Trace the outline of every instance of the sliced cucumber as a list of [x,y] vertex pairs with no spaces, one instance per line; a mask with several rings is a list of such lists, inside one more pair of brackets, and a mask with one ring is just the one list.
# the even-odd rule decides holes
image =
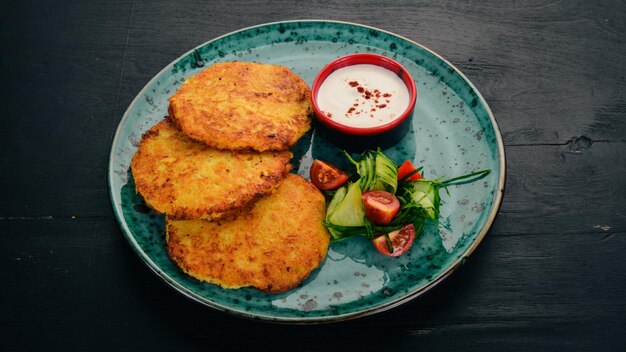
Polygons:
[[342,201],[345,196],[347,192],[348,186],[344,186],[337,189],[337,190],[333,196],[333,197],[327,208],[326,217],[326,221],[329,221],[330,216],[332,215],[334,211],[338,204]]
[[375,182],[371,188],[371,189],[376,190],[381,190],[389,192],[395,194],[397,187],[398,169],[396,165],[379,150],[378,150],[375,157],[375,176],[376,174]]
[[[365,225],[363,218],[365,214],[361,198],[360,181],[358,181],[349,185],[346,194],[332,207],[332,213],[328,213],[327,221],[333,224],[343,226],[361,226]],[[335,199],[333,198],[331,205]]]
[[412,188],[411,193],[412,201],[421,206],[426,212],[428,218],[436,221],[439,215],[438,212],[440,200],[439,193],[439,188],[437,187],[431,182],[427,180],[420,180],[411,183]]

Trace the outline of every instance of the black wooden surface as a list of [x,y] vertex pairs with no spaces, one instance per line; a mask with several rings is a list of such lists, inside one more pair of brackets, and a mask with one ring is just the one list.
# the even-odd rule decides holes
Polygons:
[[[112,0],[110,1],[14,1],[4,4],[0,16],[0,108],[3,116],[0,131],[0,282],[0,350],[241,350],[246,349],[304,351],[398,350],[402,351],[435,350],[626,350],[626,4],[622,1],[389,1],[193,2]],[[214,37],[247,26],[279,20],[306,18],[343,20],[374,26],[406,36],[431,48],[460,68],[487,98],[501,127],[507,153],[507,188],[502,206],[492,229],[465,266],[425,296],[388,312],[347,322],[316,326],[287,326],[250,321],[220,313],[190,301],[161,282],[130,249],[112,214],[106,182],[108,155],[115,129],[129,103],[151,77],[183,52]]]

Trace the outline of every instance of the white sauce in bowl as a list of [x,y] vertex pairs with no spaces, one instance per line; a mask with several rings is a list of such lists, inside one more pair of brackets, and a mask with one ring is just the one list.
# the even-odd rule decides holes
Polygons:
[[410,95],[408,89],[402,79],[393,72],[380,66],[369,64],[359,64],[340,68],[330,74],[322,83],[317,94],[317,105],[329,119],[344,125],[354,127],[373,127],[383,125],[392,121],[400,116],[408,108],[410,101]]

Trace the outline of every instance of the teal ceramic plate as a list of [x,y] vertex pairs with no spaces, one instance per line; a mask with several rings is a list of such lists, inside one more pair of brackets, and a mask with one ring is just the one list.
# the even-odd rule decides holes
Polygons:
[[[338,321],[383,311],[408,301],[422,294],[446,277],[468,257],[485,235],[494,219],[502,197],[505,169],[503,144],[496,122],[485,100],[461,72],[434,52],[410,40],[382,30],[350,23],[322,21],[293,21],[261,25],[237,31],[212,40],[181,56],[155,76],[134,99],[119,124],[110,154],[109,183],[113,208],[124,234],[135,251],[157,275],[174,288],[190,298],[211,307],[245,317],[275,321],[303,323]],[[164,240],[164,217],[151,212],[135,193],[128,166],[143,132],[162,119],[167,112],[168,99],[185,79],[215,62],[238,60],[279,64],[288,67],[311,85],[317,73],[325,64],[338,57],[357,52],[371,52],[392,57],[409,70],[416,83],[418,95],[413,126],[401,143],[383,152],[398,163],[408,159],[424,167],[426,178],[455,176],[490,167],[494,172],[477,182],[451,187],[449,197],[443,191],[440,223],[428,226],[408,253],[398,258],[389,258],[378,254],[367,240],[356,238],[331,245],[326,260],[297,289],[281,294],[266,294],[251,288],[229,290],[195,280],[182,273],[167,257]],[[293,172],[307,177],[312,160],[318,158],[349,168],[340,150],[312,130],[294,147]]]

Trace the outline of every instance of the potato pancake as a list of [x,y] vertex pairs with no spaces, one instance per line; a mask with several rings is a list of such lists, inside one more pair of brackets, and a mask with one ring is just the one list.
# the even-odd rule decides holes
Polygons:
[[242,213],[235,219],[212,222],[201,220],[174,220],[167,217],[166,236],[169,256],[186,273],[199,280],[216,284],[225,288],[236,288],[252,286],[269,293],[283,292],[294,288],[308,276],[322,261],[326,255],[330,238],[328,233],[321,223],[325,215],[325,201],[321,192],[301,176],[289,174],[274,193],[257,201],[249,212]]
[[174,95],[170,98],[169,113],[176,125],[187,135],[217,149],[266,151],[271,150],[286,150],[292,147],[311,127],[312,106],[310,89],[302,79],[285,67],[276,65],[245,62],[228,62],[215,64],[186,80]]
[[131,169],[136,185],[136,189],[144,198],[148,206],[160,213],[165,213],[173,219],[204,219],[213,220],[239,211],[260,197],[273,191],[280,183],[291,167],[289,161],[292,156],[291,152],[233,152],[214,149],[191,139],[180,131],[166,118],[145,133],[131,162]]

